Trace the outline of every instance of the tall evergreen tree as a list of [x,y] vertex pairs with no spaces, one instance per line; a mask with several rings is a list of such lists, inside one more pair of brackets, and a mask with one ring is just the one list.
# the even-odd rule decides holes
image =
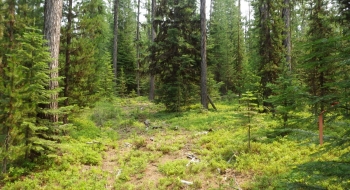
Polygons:
[[[100,80],[110,81],[107,76],[111,75],[108,64],[110,57],[107,48],[108,40],[111,39],[111,34],[109,30],[109,26],[106,20],[105,5],[102,0],[93,0],[77,4],[73,7],[72,1],[68,0],[64,12],[64,19],[67,20],[66,24],[63,28],[63,35],[61,52],[63,53],[65,58],[62,73],[65,77],[64,86],[64,96],[67,98],[64,105],[69,105],[88,106],[95,102],[101,94],[99,92],[104,89],[109,89],[99,85],[103,85]],[[102,80],[100,76],[106,76]]]
[[244,80],[245,54],[244,43],[243,36],[243,32],[241,22],[242,24],[241,9],[241,0],[238,0],[238,10],[237,21],[237,25],[236,44],[236,49],[234,52],[235,59],[234,66],[235,74],[233,79],[235,90],[234,88],[234,92],[238,93],[239,97],[243,93],[244,87]]
[[49,82],[48,76],[50,71],[47,64],[50,60],[50,54],[46,46],[40,31],[26,26],[28,24],[35,24],[30,22],[26,23],[29,19],[23,14],[22,16],[24,4],[19,4],[15,1],[8,0],[1,5],[0,9],[4,10],[8,13],[4,18],[6,25],[3,32],[5,38],[0,38],[1,50],[0,60],[1,66],[0,89],[0,126],[1,130],[0,141],[1,146],[0,153],[0,158],[2,161],[2,172],[6,173],[9,164],[13,164],[13,161],[20,159],[32,159],[40,155],[47,154],[46,152],[53,149],[52,133],[51,126],[48,121],[37,116],[49,113],[52,110],[44,109],[39,105],[48,105],[53,91],[49,91],[45,88]]
[[136,55],[135,43],[136,23],[136,15],[133,9],[135,5],[131,1],[127,0],[119,0],[118,31],[118,74],[121,70],[123,68],[126,80],[127,92],[136,91],[137,87],[136,80]]
[[[52,60],[50,63],[50,71],[51,69],[50,77],[50,81],[49,86],[50,90],[56,91],[56,93],[52,94],[50,106],[51,109],[56,110],[58,109],[58,79],[59,81],[58,75],[58,71],[59,65],[58,61],[59,55],[60,33],[62,13],[63,1],[61,0],[45,0],[44,17],[44,32],[45,38],[48,42],[50,49]],[[52,122],[58,122],[58,114],[53,112],[51,115]]]
[[327,105],[331,102],[332,97],[328,96],[332,93],[333,89],[331,83],[335,82],[334,81],[334,69],[336,68],[333,61],[329,60],[335,47],[335,44],[328,39],[333,36],[333,30],[329,18],[327,18],[328,13],[326,7],[329,2],[322,0],[317,0],[312,8],[312,12],[310,15],[310,27],[308,31],[308,41],[305,45],[305,52],[307,52],[304,58],[304,62],[302,66],[303,72],[303,77],[307,85],[310,96],[310,103],[312,107],[314,115],[316,115],[325,109]]
[[154,73],[158,73],[160,80],[158,95],[158,101],[164,103],[168,110],[175,111],[180,110],[182,106],[186,105],[195,99],[192,97],[197,97],[199,80],[200,66],[200,22],[199,15],[196,14],[196,2],[192,0],[180,1],[176,0],[172,2],[161,1],[157,12],[157,19],[156,23],[159,29],[159,32],[152,47],[151,47],[155,54],[155,61],[150,67]]
[[137,3],[137,16],[136,33],[136,70],[136,87],[137,95],[140,96],[140,43],[141,45],[140,38],[140,4],[140,0],[138,0]]
[[[282,10],[281,8],[282,6],[280,2],[269,0],[260,0],[255,4],[256,10],[256,20],[258,28],[258,34],[259,38],[258,42],[259,62],[258,73],[261,78],[260,82],[261,88],[261,92],[263,100],[267,100],[272,94],[272,89],[268,85],[269,83],[274,84],[276,81],[281,71],[281,66],[280,64],[284,61],[283,56],[284,49],[282,43],[282,34],[284,26],[281,14]],[[268,109],[273,109],[272,104],[264,101],[265,111]]]
[[117,69],[118,45],[118,14],[119,14],[118,10],[119,0],[114,0],[113,3],[113,13],[114,17],[113,22],[113,54],[112,52],[113,60],[113,68],[115,80],[115,84],[116,83],[117,77]]
[[200,83],[201,91],[201,103],[204,109],[208,109],[207,90],[207,63],[206,40],[207,36],[206,29],[207,29],[206,22],[206,5],[205,0],[201,0],[200,5],[200,11],[201,31],[201,85]]
[[208,41],[208,64],[210,68],[209,70],[214,73],[214,79],[219,82],[222,81],[224,84],[219,91],[224,95],[230,91],[239,94],[241,93],[243,88],[244,58],[244,54],[243,31],[240,24],[241,20],[239,8],[235,4],[235,2],[223,0],[217,0],[213,2],[213,8],[210,20],[210,26],[209,31],[210,33]]
[[[151,37],[152,43],[153,43],[156,37],[156,26],[155,22],[156,6],[156,0],[151,0]],[[149,100],[153,101],[155,97],[155,76],[153,72],[149,68],[150,72],[150,85]],[[155,59],[155,53],[156,52],[152,51],[149,53],[151,54],[150,59],[151,65],[154,63]]]

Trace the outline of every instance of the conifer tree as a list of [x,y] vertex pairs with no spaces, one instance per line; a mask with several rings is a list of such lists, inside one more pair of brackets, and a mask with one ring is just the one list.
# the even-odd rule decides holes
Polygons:
[[[102,0],[94,0],[77,4],[73,7],[72,1],[68,0],[64,12],[64,17],[67,21],[65,26],[63,26],[63,31],[62,46],[61,50],[64,55],[62,75],[65,76],[64,87],[64,95],[67,99],[65,101],[65,106],[70,105],[87,106],[92,104],[98,99],[101,94],[111,94],[104,90],[110,89],[102,86],[106,85],[101,83],[101,80],[106,81],[111,80],[108,76],[112,74],[107,63],[111,61],[107,48],[108,41],[112,36],[106,21],[105,5]],[[105,76],[102,78],[99,76]]]
[[335,62],[329,60],[330,56],[331,56],[334,49],[335,45],[330,39],[333,35],[333,30],[331,26],[329,18],[327,17],[328,13],[326,9],[327,1],[321,0],[317,0],[312,8],[312,12],[310,15],[310,26],[308,32],[309,37],[308,41],[305,45],[305,52],[307,52],[304,58],[304,63],[300,66],[303,70],[303,77],[308,87],[308,91],[310,95],[309,99],[312,108],[312,112],[316,115],[325,109],[331,102],[332,97],[328,96],[335,90],[330,86],[335,81],[334,77]]
[[50,76],[49,89],[56,92],[52,94],[50,108],[55,111],[50,114],[51,120],[53,122],[58,122],[58,114],[56,113],[58,109],[58,96],[59,86],[58,79],[59,81],[58,73],[59,65],[58,61],[59,55],[60,33],[62,13],[63,0],[45,0],[44,17],[44,35],[50,49],[52,59],[50,63],[50,72],[51,70]]
[[17,25],[17,21],[15,11],[18,7],[14,1],[7,1],[9,16],[4,18],[9,24],[6,29],[5,36],[9,38],[3,38],[0,42],[3,46],[1,58],[2,67],[0,81],[1,98],[0,105],[3,109],[0,110],[0,127],[3,131],[1,140],[2,148],[0,152],[0,157],[2,161],[2,172],[6,173],[9,164],[13,161],[19,159],[32,159],[38,156],[46,154],[53,149],[54,142],[52,141],[50,125],[48,121],[39,117],[40,114],[47,114],[49,110],[40,108],[42,104],[49,104],[49,99],[53,92],[45,90],[49,80],[49,69],[47,64],[50,60],[50,54],[44,43],[43,37],[38,30],[30,28],[15,30],[18,26],[25,26],[25,22]]
[[262,97],[264,101],[265,111],[272,109],[273,112],[273,105],[266,101],[272,94],[272,89],[268,85],[269,83],[274,84],[278,77],[281,72],[281,63],[284,61],[283,56],[284,49],[282,43],[282,34],[284,26],[281,14],[282,10],[282,6],[280,2],[268,0],[260,0],[255,4],[256,16],[256,23],[258,27],[258,52],[259,56],[258,65],[258,74],[261,78],[260,82],[261,90]]
[[201,31],[201,82],[200,86],[201,90],[201,104],[204,109],[208,109],[208,102],[207,97],[208,99],[207,84],[207,39],[206,41],[207,35],[206,16],[206,4],[205,0],[201,0],[200,3],[200,11]]
[[[156,37],[156,28],[155,24],[156,4],[156,0],[151,0],[151,39],[152,43],[153,43]],[[149,100],[153,101],[155,98],[155,76],[153,72],[149,68],[150,72],[150,85]],[[154,50],[149,53],[151,54],[150,57],[151,61],[150,59],[151,65],[152,65],[155,60]]]
[[[136,91],[137,86],[136,81],[136,51],[135,47],[136,19],[136,14],[134,13],[133,6],[134,6],[132,2],[128,0],[119,0],[118,21],[118,73],[120,72],[122,67],[125,74],[127,90],[128,94],[132,91]],[[118,75],[117,81],[120,80],[119,77]]]
[[219,82],[222,81],[224,84],[220,90],[222,94],[226,94],[229,91],[234,91],[234,76],[235,71],[234,64],[236,56],[235,55],[235,48],[234,43],[236,42],[237,30],[233,27],[237,25],[236,18],[237,14],[237,8],[234,3],[222,0],[217,0],[213,2],[213,8],[211,16],[210,25],[210,33],[208,41],[208,62],[210,69],[214,75],[214,79]]
[[137,3],[137,15],[136,32],[136,82],[137,86],[136,87],[137,95],[140,96],[140,43],[141,45],[140,38],[140,0],[138,0]]
[[350,31],[350,4],[345,0],[338,0],[339,5],[338,9],[338,13],[339,17],[338,16],[337,23],[339,24],[341,33],[341,38],[337,37],[333,39],[337,41],[341,41],[337,48],[339,53],[335,56],[335,60],[337,60],[342,64],[338,65],[342,68],[334,72],[337,77],[337,81],[334,85],[336,86],[338,90],[336,96],[336,97],[340,103],[341,107],[342,107],[343,115],[350,116],[350,79],[349,74],[350,70],[349,53],[348,55],[350,45],[349,41]]
[[213,6],[210,23],[208,45],[208,63],[210,70],[214,75],[214,79],[219,82],[221,81],[225,84],[221,88],[220,93],[225,94],[231,92],[239,94],[243,92],[243,79],[245,56],[243,33],[241,25],[241,18],[239,8],[235,4],[235,2],[224,0],[217,0],[212,2]]
[[0,118],[2,122],[0,122],[1,127],[2,131],[2,147],[1,151],[2,169],[2,173],[6,173],[9,159],[11,143],[11,129],[16,126],[16,119],[20,118],[20,112],[15,112],[17,106],[20,106],[14,102],[17,100],[12,97],[18,95],[19,97],[18,92],[16,95],[12,90],[14,85],[13,81],[14,81],[13,77],[17,76],[11,68],[12,68],[7,57],[7,54],[12,52],[14,48],[14,44],[15,18],[15,9],[16,3],[12,0],[8,0],[3,3],[0,10],[4,10],[6,16],[2,17],[4,23],[6,23],[3,30],[3,37],[1,41],[2,46],[1,53],[1,60],[0,95],[1,98],[0,107],[4,109],[0,109]]
[[155,53],[155,61],[150,67],[153,71],[158,74],[160,82],[157,94],[159,95],[157,101],[165,104],[168,110],[173,111],[179,111],[181,107],[199,99],[190,99],[194,97],[198,97],[199,89],[198,87],[200,75],[200,22],[199,15],[196,14],[196,2],[192,0],[182,1],[175,0],[174,2],[161,1],[159,7],[157,14],[157,19],[156,23],[159,28],[159,32],[152,47],[151,47]]
[[235,59],[234,66],[235,74],[233,79],[235,90],[234,88],[234,92],[238,93],[239,97],[243,93],[244,87],[244,83],[243,79],[244,71],[245,53],[243,35],[242,27],[241,22],[242,24],[241,11],[241,0],[238,0],[238,4],[237,27],[238,28],[236,33],[236,49],[234,52]]
[[287,127],[289,119],[293,111],[297,111],[295,110],[302,105],[300,101],[302,98],[303,87],[297,82],[297,75],[293,73],[292,68],[291,55],[291,36],[290,32],[291,30],[290,19],[291,21],[290,14],[291,5],[289,0],[284,0],[282,7],[281,6],[282,11],[281,15],[283,20],[284,25],[282,35],[282,39],[283,49],[281,53],[283,58],[280,65],[281,71],[278,75],[278,77],[274,83],[268,84],[268,87],[272,89],[272,94],[267,101],[272,104],[275,108],[276,114],[282,117],[283,125],[285,127]]
[[119,14],[118,10],[119,4],[119,0],[114,0],[113,3],[113,54],[112,52],[113,60],[113,71],[115,79],[114,78],[115,84],[117,81],[117,70],[118,46],[118,14]]

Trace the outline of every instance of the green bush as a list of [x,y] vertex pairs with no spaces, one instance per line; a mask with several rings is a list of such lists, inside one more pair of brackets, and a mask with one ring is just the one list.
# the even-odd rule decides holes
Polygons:
[[183,176],[185,173],[187,168],[186,166],[189,161],[184,159],[180,159],[182,160],[178,160],[167,162],[158,166],[159,167],[159,171],[164,174],[168,176]]
[[101,136],[101,130],[98,128],[96,126],[94,122],[90,120],[82,118],[74,118],[72,122],[75,127],[71,132],[70,130],[70,134],[73,138],[78,139],[84,138],[93,139],[97,138]]

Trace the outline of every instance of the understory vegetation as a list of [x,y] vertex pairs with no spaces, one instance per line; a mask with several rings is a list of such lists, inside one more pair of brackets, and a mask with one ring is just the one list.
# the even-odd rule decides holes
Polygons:
[[[349,126],[349,121],[343,117],[325,122],[325,130],[324,145],[319,145],[317,121],[310,122],[309,115],[301,113],[295,123],[287,128],[270,114],[261,113],[251,114],[248,119],[246,105],[237,98],[226,101],[216,101],[217,111],[211,110],[204,110],[198,105],[188,106],[184,112],[168,113],[164,105],[154,104],[142,97],[99,101],[94,108],[87,108],[76,114],[71,116],[72,125],[68,128],[57,147],[57,154],[46,157],[39,157],[33,162],[20,164],[20,167],[11,167],[1,183],[1,189],[350,189],[350,162],[349,133],[344,126]],[[250,136],[248,139],[248,129],[250,129]]]

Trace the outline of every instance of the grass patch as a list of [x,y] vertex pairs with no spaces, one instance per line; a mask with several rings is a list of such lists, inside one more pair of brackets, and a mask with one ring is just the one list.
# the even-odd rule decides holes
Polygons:
[[[350,157],[348,121],[346,118],[336,118],[332,120],[326,120],[324,146],[318,146],[318,133],[316,124],[311,122],[309,114],[298,113],[294,123],[287,128],[283,128],[280,122],[270,115],[260,113],[255,115],[251,121],[251,147],[248,149],[248,124],[247,119],[244,115],[244,107],[236,102],[216,102],[218,111],[203,111],[199,105],[191,106],[183,113],[169,113],[164,111],[164,106],[148,102],[146,97],[139,98],[117,99],[111,102],[100,102],[94,109],[87,109],[71,120],[73,125],[67,132],[68,136],[63,137],[56,157],[50,161],[44,161],[42,165],[32,163],[30,167],[19,167],[10,169],[12,179],[5,179],[3,189],[103,189],[107,187],[117,189],[228,189],[232,188],[253,189],[350,189]],[[162,127],[146,129],[143,123],[147,118],[153,125]],[[200,161],[191,163],[190,159],[185,156],[189,153],[193,154]],[[181,180],[191,181],[193,185],[185,185]],[[126,147],[125,142],[133,146]]]

